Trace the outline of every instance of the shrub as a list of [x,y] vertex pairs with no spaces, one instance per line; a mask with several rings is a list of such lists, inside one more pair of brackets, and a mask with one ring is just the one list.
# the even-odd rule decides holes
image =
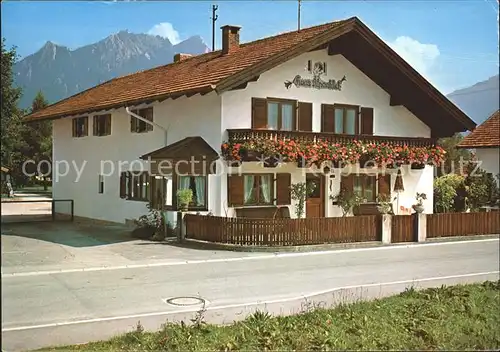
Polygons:
[[457,195],[457,189],[464,186],[464,177],[459,175],[454,174],[450,174],[439,177],[434,180],[434,212],[448,212],[454,210],[454,202]]

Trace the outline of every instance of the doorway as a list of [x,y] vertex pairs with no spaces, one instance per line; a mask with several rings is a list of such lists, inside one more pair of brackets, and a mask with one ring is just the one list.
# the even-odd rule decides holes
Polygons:
[[325,180],[324,176],[320,175],[312,174],[306,174],[306,184],[314,184],[315,188],[314,188],[313,192],[306,197],[306,218],[316,218],[325,216],[325,210],[324,212],[325,205],[325,201],[324,197],[325,191]]

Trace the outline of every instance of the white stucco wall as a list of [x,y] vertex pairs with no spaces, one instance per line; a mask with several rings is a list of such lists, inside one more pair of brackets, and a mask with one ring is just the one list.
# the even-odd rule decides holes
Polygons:
[[[222,130],[241,128],[251,128],[251,97],[257,97],[264,98],[269,97],[291,99],[313,103],[313,132],[321,132],[321,104],[348,104],[374,108],[374,134],[379,135],[409,137],[430,137],[430,128],[403,106],[390,107],[390,95],[381,88],[341,55],[329,56],[326,49],[303,54],[268,71],[261,75],[258,81],[249,83],[246,89],[229,91],[222,94]],[[331,90],[320,90],[309,88],[297,88],[293,85],[289,90],[284,87],[284,80],[292,80],[298,74],[307,77],[312,76],[305,70],[308,60],[323,62],[327,63],[327,75],[321,77],[325,80],[331,79],[340,80],[345,74],[347,81],[343,83],[341,91]]]
[[[92,135],[92,115],[89,115],[89,136],[78,138],[72,138],[72,118],[67,118],[53,121],[53,160],[57,162],[67,161],[81,167],[86,162],[81,178],[76,182],[77,174],[73,165],[66,177],[53,178],[53,199],[74,199],[75,215],[79,216],[118,222],[123,222],[127,219],[136,218],[147,212],[145,202],[126,200],[119,198],[119,162],[124,162],[124,167],[128,167],[133,161],[132,170],[139,170],[142,164],[147,171],[147,166],[138,158],[144,154],[165,146],[165,133],[156,126],[152,132],[135,134],[130,132],[130,118],[123,108],[112,111],[111,135],[100,137]],[[189,136],[203,135],[205,139],[215,150],[219,150],[221,137],[220,128],[220,97],[214,93],[202,96],[185,97],[154,104],[154,121],[160,125],[168,128],[168,145]],[[214,190],[209,199],[209,208],[217,210],[221,200],[216,191],[218,184],[215,180],[215,176],[210,176],[208,182],[209,189]],[[108,167],[102,170],[106,173],[111,172],[110,163],[116,166],[114,174],[105,177],[103,194],[98,194],[98,176],[101,171],[101,160],[110,160],[104,164]]]
[[475,150],[477,159],[481,161],[480,167],[488,172],[491,172],[495,176],[500,173],[500,166],[499,168],[500,160],[500,148],[481,148]]

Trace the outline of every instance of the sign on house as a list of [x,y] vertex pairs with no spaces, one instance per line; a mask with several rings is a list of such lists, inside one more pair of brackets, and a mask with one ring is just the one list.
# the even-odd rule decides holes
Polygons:
[[308,62],[308,71],[313,74],[313,78],[304,78],[300,75],[296,75],[292,81],[287,80],[283,83],[288,90],[293,85],[298,88],[304,88],[323,89],[336,90],[340,91],[342,89],[342,85],[346,80],[346,76],[339,80],[331,79],[327,81],[320,79],[322,75],[326,74],[326,62],[316,62],[313,67],[310,59]]

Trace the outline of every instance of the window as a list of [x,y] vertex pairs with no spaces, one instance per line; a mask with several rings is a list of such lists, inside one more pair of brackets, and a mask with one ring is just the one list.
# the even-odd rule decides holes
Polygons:
[[267,123],[269,129],[289,131],[295,130],[295,102],[268,100],[267,105]]
[[[134,133],[143,133],[148,132],[153,130],[153,125],[147,123],[133,116],[131,116],[131,121],[130,119],[131,127],[131,132]],[[153,121],[153,108],[151,107],[147,108],[138,110],[132,110],[132,112],[150,121]]]
[[88,118],[89,117],[85,116],[83,117],[73,118],[72,123],[72,136],[75,137],[83,137],[88,135]]
[[148,201],[150,197],[149,196],[149,172],[132,172],[122,172],[120,179],[120,196],[127,199],[131,200]]
[[354,193],[364,199],[368,202],[375,202],[377,193],[376,190],[376,176],[366,175],[355,175],[354,178],[354,183],[353,185]]
[[358,107],[350,107],[334,106],[335,133],[344,134],[357,134],[358,128]]
[[244,194],[244,198],[243,205],[260,205],[271,204],[273,199],[273,174],[256,174],[252,175],[246,174],[245,173],[243,181]]
[[104,114],[102,115],[95,115],[93,118],[93,135],[96,136],[103,136],[110,135],[111,133],[111,114]]
[[151,192],[152,190],[151,199],[151,206],[155,209],[161,209],[167,207],[171,207],[173,204],[172,199],[172,190],[173,184],[172,179],[172,175],[168,175],[166,176],[153,176],[151,179]]
[[104,177],[103,175],[99,175],[98,178],[98,193],[102,194],[103,192],[104,194]]
[[206,196],[207,194],[206,182],[207,178],[206,176],[179,176],[178,181],[178,189],[191,189],[193,193],[193,198],[192,202],[188,207],[195,208],[207,208]]
[[[322,104],[322,132],[328,132],[340,134],[359,134],[359,107],[357,106],[334,104],[336,105]],[[367,131],[366,133],[368,133],[369,126],[365,126]]]

